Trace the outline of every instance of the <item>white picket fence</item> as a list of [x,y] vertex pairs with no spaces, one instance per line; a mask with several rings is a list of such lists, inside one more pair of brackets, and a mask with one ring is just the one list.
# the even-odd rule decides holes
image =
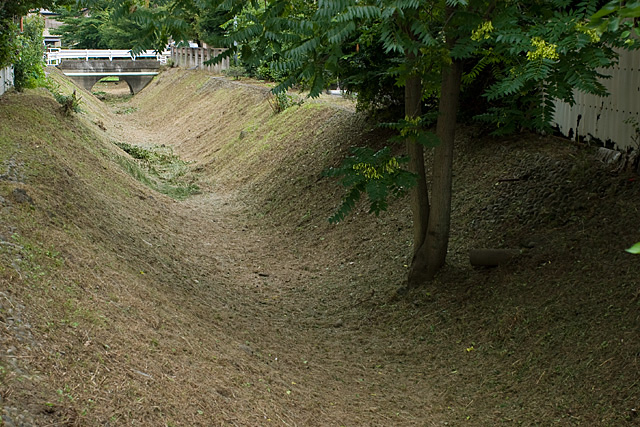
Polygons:
[[158,53],[152,50],[148,50],[137,55],[133,56],[130,50],[99,50],[95,49],[91,50],[73,49],[50,49],[46,54],[46,59],[47,65],[59,65],[61,60],[68,59],[82,59],[86,60],[95,59],[130,59],[135,60],[138,58],[156,58],[160,63],[165,64],[170,54],[169,52]]
[[13,87],[14,83],[14,71],[12,65],[4,68],[0,69],[0,95],[4,94],[9,88]]

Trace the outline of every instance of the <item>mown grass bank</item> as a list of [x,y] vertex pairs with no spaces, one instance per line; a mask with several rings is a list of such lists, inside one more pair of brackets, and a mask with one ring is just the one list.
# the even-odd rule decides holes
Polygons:
[[[636,258],[624,252],[640,233],[634,221],[639,193],[636,177],[603,169],[584,146],[532,135],[497,140],[461,128],[457,151],[450,263],[434,282],[405,297],[395,294],[404,279],[410,254],[411,224],[405,199],[377,218],[366,214],[363,204],[342,224],[333,227],[326,220],[343,195],[338,185],[320,173],[338,163],[351,145],[381,146],[387,135],[341,104],[306,102],[275,115],[269,106],[266,89],[195,72],[172,69],[131,100],[113,107],[128,114],[117,114],[81,89],[83,113],[68,116],[46,91],[13,92],[0,98],[0,340],[0,402],[5,416],[35,424],[101,425],[321,425],[635,425],[640,383],[637,369],[640,331],[639,272]],[[201,190],[178,200],[154,190],[150,172],[133,157],[151,157],[167,149],[185,163],[184,184],[195,183]],[[491,270],[473,269],[468,263],[467,250],[476,247],[522,248],[525,255],[512,264]],[[56,74],[61,86],[71,91],[71,84]]]

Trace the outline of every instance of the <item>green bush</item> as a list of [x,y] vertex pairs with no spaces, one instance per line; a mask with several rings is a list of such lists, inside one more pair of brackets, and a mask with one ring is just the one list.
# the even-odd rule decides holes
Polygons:
[[54,98],[62,105],[64,113],[68,116],[72,113],[77,113],[81,112],[80,105],[81,98],[77,97],[75,89],[71,95],[64,95],[60,93],[54,92],[53,93]]
[[18,50],[18,30],[16,24],[10,19],[0,20],[0,69],[10,65],[15,61]]
[[239,80],[240,77],[248,75],[247,74],[245,68],[242,66],[231,66],[227,69],[222,71],[224,72],[222,73],[229,77],[233,77],[235,80]]
[[44,19],[38,15],[27,18],[24,27],[24,31],[18,38],[18,46],[19,50],[18,57],[14,65],[14,86],[19,91],[25,88],[34,88],[46,84],[44,69],[44,54],[45,48],[43,35],[44,25]]
[[272,70],[269,65],[263,64],[255,68],[253,75],[257,78],[261,80],[269,81],[274,82],[281,82],[286,78],[286,74],[281,72]]
[[285,92],[280,92],[278,93],[271,93],[268,99],[270,105],[273,111],[277,114],[283,111],[292,106],[297,105],[301,105],[304,100],[296,101],[294,97],[289,95]]

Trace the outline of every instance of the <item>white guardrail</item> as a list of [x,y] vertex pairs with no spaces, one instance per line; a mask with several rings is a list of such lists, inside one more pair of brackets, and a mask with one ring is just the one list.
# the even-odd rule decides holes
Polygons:
[[59,65],[62,59],[82,59],[86,60],[93,59],[107,59],[112,60],[115,58],[122,58],[135,60],[138,58],[155,58],[162,64],[166,64],[167,60],[170,56],[170,52],[166,51],[161,53],[151,50],[144,51],[134,57],[130,50],[93,50],[71,49],[50,49],[46,54],[46,61],[47,65]]

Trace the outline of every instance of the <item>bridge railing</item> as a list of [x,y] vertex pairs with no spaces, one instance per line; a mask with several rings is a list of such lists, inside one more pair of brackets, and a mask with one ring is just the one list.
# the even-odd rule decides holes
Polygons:
[[82,59],[86,60],[93,59],[106,59],[113,60],[114,58],[129,59],[135,60],[138,58],[156,58],[160,63],[165,64],[169,56],[169,52],[158,53],[152,50],[148,50],[135,56],[131,52],[130,50],[93,50],[71,49],[52,49],[46,53],[46,59],[47,65],[58,65],[64,59]]

